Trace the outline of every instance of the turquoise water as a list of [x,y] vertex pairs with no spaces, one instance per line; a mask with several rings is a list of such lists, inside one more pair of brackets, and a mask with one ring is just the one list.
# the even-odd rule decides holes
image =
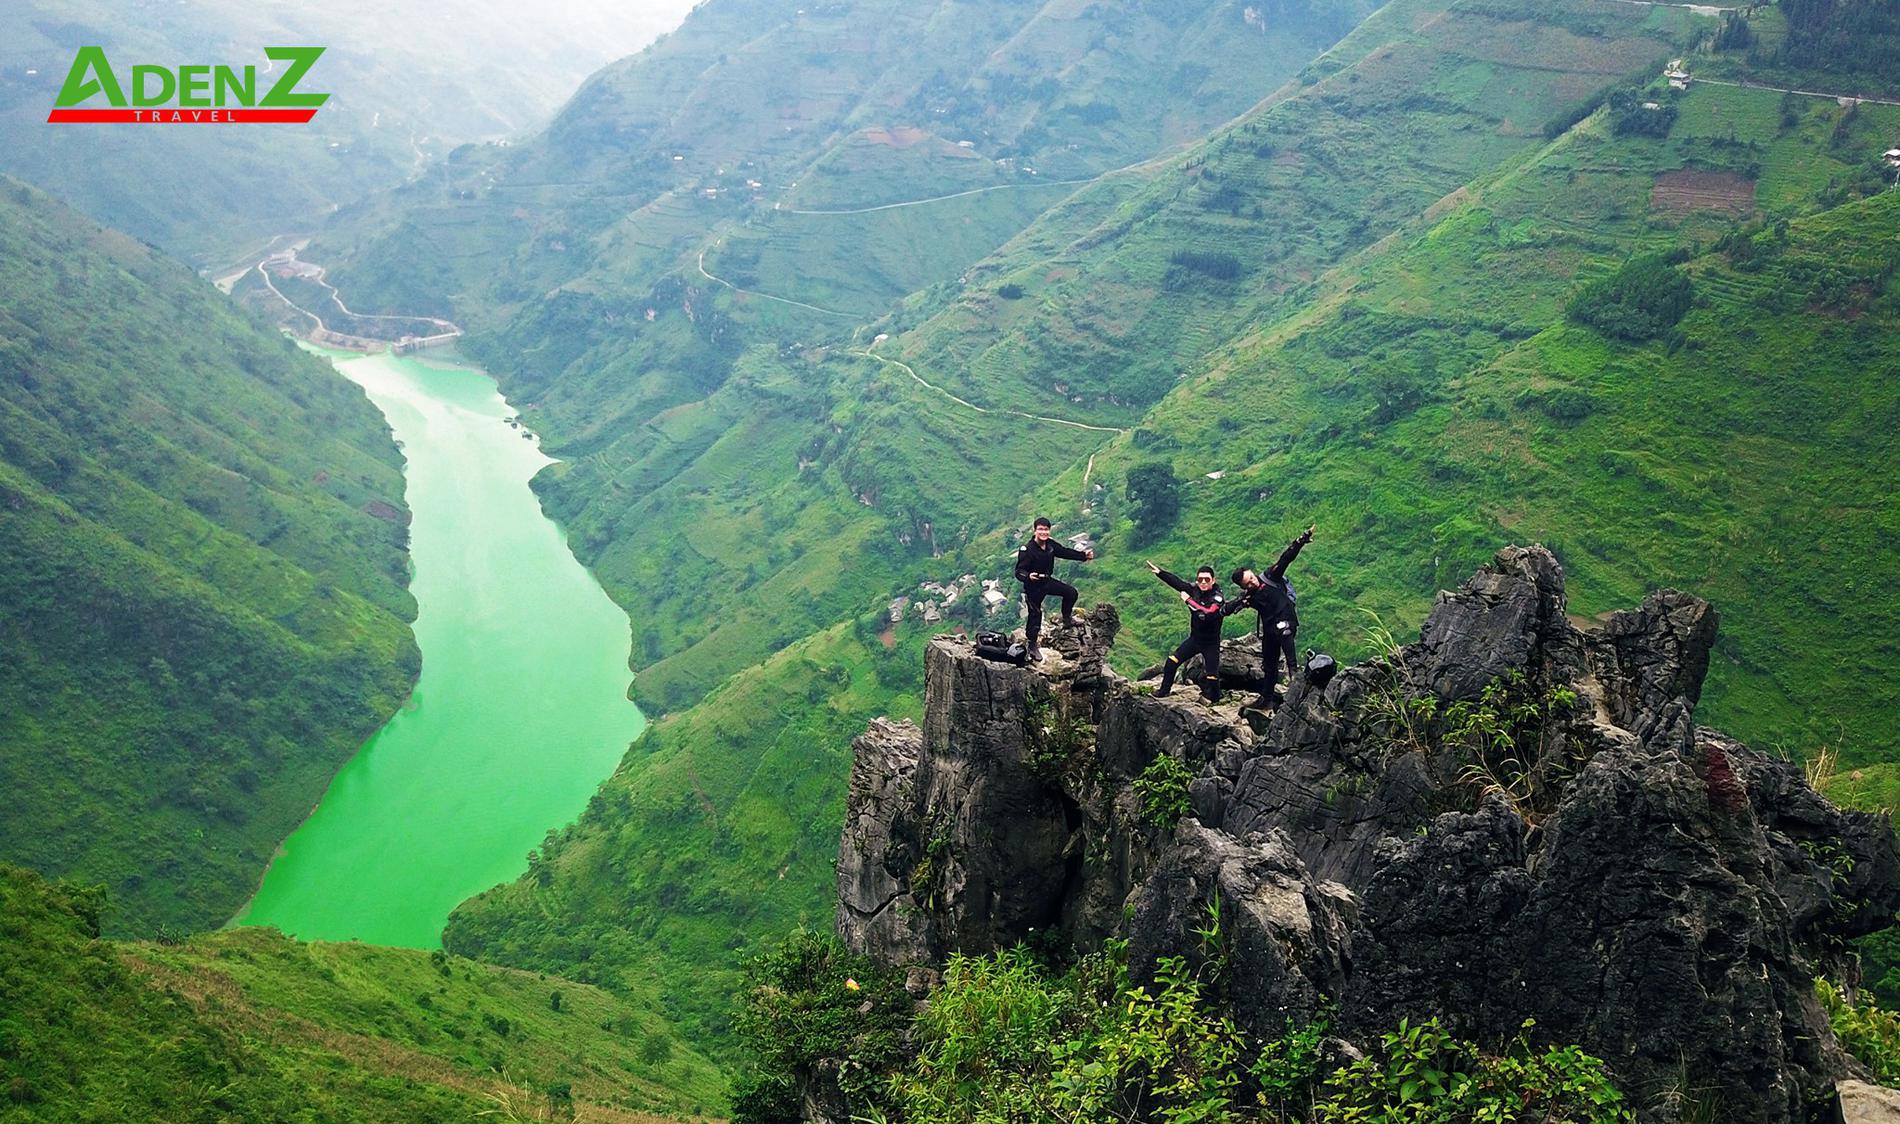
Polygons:
[[405,454],[421,673],[413,698],[341,770],[311,817],[289,837],[238,923],[272,925],[300,937],[434,949],[449,912],[465,898],[523,873],[526,853],[550,830],[573,820],[645,725],[629,699],[630,621],[570,553],[562,533],[543,513],[527,482],[549,459],[504,420],[513,414],[491,378],[476,369],[377,354],[333,357],[342,374],[361,385],[387,418]]

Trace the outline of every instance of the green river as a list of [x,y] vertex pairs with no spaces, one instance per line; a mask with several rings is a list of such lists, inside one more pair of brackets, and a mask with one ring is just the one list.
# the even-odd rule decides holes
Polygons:
[[435,949],[449,911],[471,895],[518,876],[547,831],[575,818],[645,724],[629,699],[629,620],[568,550],[563,533],[544,515],[527,482],[550,459],[505,420],[514,414],[486,373],[408,357],[331,355],[340,371],[361,386],[386,416],[405,454],[421,675],[412,699],[341,770],[308,820],[289,837],[237,924],[272,925],[299,937]]

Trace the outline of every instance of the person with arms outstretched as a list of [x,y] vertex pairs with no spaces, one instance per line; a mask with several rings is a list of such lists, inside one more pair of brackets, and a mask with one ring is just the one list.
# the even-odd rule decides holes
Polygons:
[[1149,570],[1161,581],[1179,592],[1190,613],[1190,634],[1166,660],[1157,696],[1170,696],[1177,672],[1187,660],[1198,654],[1203,662],[1202,694],[1210,704],[1220,700],[1220,652],[1222,624],[1227,607],[1219,588],[1214,570],[1207,566],[1199,567],[1194,585],[1190,583],[1148,561]]
[[1310,526],[1289,544],[1272,567],[1263,572],[1244,567],[1233,572],[1232,579],[1243,591],[1240,598],[1227,603],[1227,614],[1252,609],[1257,613],[1264,669],[1262,694],[1256,705],[1262,708],[1272,708],[1280,658],[1284,656],[1290,686],[1298,668],[1295,640],[1298,624],[1294,593],[1285,573],[1305,545],[1312,541],[1315,528]]
[[1075,587],[1054,578],[1055,560],[1089,561],[1095,557],[1093,550],[1081,551],[1059,544],[1051,536],[1052,524],[1049,519],[1040,517],[1035,520],[1032,538],[1018,551],[1015,567],[1015,577],[1023,586],[1027,610],[1025,633],[1028,658],[1039,661],[1042,655],[1038,643],[1042,620],[1043,599],[1052,595],[1061,597],[1061,625],[1066,628],[1075,626],[1074,611],[1079,594]]

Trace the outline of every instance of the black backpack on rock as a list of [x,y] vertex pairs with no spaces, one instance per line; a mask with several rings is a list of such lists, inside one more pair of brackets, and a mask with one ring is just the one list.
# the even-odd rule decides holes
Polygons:
[[1012,643],[1007,636],[991,632],[983,632],[976,635],[975,653],[978,657],[995,662],[1010,664],[1016,666],[1025,666],[1027,662],[1027,647],[1021,642]]
[[1336,663],[1332,656],[1308,650],[1305,666],[1307,681],[1314,690],[1322,690],[1334,676],[1337,670]]

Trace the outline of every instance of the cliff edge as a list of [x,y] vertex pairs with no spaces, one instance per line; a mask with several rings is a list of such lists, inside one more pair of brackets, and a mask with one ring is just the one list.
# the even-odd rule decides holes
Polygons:
[[1267,1039],[1328,1009],[1334,1035],[1363,1042],[1402,1018],[1440,1017],[1473,1039],[1503,1041],[1534,1018],[1536,1039],[1576,1043],[1607,1060],[1646,1118],[1684,1078],[1721,1091],[1730,1120],[1829,1119],[1837,1080],[1854,1074],[1814,996],[1813,977],[1853,972],[1848,940],[1890,925],[1900,904],[1900,849],[1887,816],[1839,810],[1809,788],[1799,765],[1751,749],[1692,720],[1717,628],[1716,610],[1693,596],[1666,590],[1586,631],[1566,616],[1562,568],[1546,549],[1510,547],[1434,607],[1417,641],[1342,672],[1320,690],[1301,677],[1271,717],[1179,693],[1163,699],[1105,667],[1118,622],[1112,606],[1097,606],[1084,629],[1056,635],[1040,668],[982,661],[966,639],[940,636],[927,645],[924,725],[877,720],[856,742],[839,866],[839,931],[850,948],[927,975],[953,953],[986,953],[1022,942],[1084,951],[1124,938],[1137,973],[1160,955],[1201,956],[1194,929],[1217,910],[1231,964],[1233,1017]]

